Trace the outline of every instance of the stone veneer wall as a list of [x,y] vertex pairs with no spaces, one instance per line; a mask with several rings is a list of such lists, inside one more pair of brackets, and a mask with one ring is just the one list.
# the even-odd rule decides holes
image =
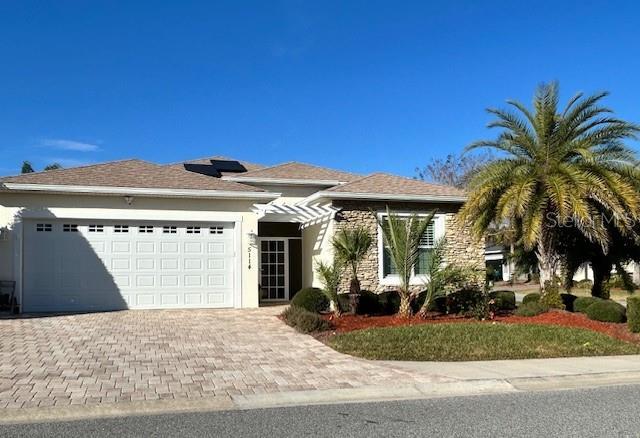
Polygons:
[[[378,292],[393,289],[392,287],[380,285],[378,277],[378,244],[376,212],[386,210],[387,204],[392,211],[405,212],[430,212],[436,209],[440,213],[445,213],[445,236],[448,243],[446,253],[447,261],[455,260],[456,264],[472,267],[484,271],[485,267],[484,252],[484,239],[478,241],[471,236],[470,227],[459,223],[457,213],[459,206],[445,204],[423,203],[395,203],[352,201],[333,201],[333,205],[342,209],[336,216],[334,228],[335,232],[345,229],[363,226],[369,231],[373,239],[373,243],[366,256],[360,265],[358,273],[362,289]],[[340,292],[347,292],[349,288],[350,275],[346,272],[340,288]]]

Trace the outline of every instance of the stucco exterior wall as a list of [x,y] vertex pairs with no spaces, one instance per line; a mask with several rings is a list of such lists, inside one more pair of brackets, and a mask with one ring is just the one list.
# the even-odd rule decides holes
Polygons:
[[[484,271],[484,239],[478,241],[471,236],[468,228],[459,223],[457,213],[461,205],[426,203],[393,203],[358,201],[334,201],[333,205],[341,209],[334,222],[334,231],[362,226],[366,228],[373,238],[373,242],[358,271],[362,289],[379,292],[396,288],[393,284],[381,280],[379,272],[379,248],[378,241],[383,237],[379,235],[376,217],[377,213],[386,212],[387,204],[392,212],[401,213],[427,213],[436,210],[442,219],[444,236],[447,240],[446,262],[473,267],[479,270]],[[341,292],[348,292],[350,276],[346,274],[341,286]],[[422,289],[422,282],[416,281],[415,289]]]
[[322,284],[317,276],[315,269],[316,264],[320,261],[327,263],[332,263],[333,259],[333,249],[331,243],[334,230],[334,221],[326,221],[307,227],[302,230],[302,265],[303,273],[302,277],[303,283],[303,287],[322,287]]
[[50,195],[1,193],[0,198],[0,227],[8,227],[10,231],[8,240],[0,241],[0,279],[18,281],[17,287],[20,291],[21,254],[20,250],[21,238],[20,218],[57,218],[177,221],[201,222],[212,221],[235,222],[240,228],[236,234],[239,238],[241,272],[240,278],[241,303],[235,303],[236,307],[258,307],[258,253],[256,245],[250,245],[248,233],[258,233],[258,222],[256,214],[250,211],[254,201],[248,200],[222,200],[175,198],[155,198],[135,197],[132,204],[128,206],[122,196]]

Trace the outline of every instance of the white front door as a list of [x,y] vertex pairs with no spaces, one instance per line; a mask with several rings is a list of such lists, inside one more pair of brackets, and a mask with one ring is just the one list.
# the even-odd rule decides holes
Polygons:
[[260,277],[261,299],[268,301],[280,300],[284,301],[289,299],[288,270],[288,239],[282,238],[260,238]]
[[235,258],[233,223],[192,223],[170,222],[77,220],[26,220],[24,224],[23,283],[23,310],[27,312],[49,311],[93,311],[138,308],[233,307]]

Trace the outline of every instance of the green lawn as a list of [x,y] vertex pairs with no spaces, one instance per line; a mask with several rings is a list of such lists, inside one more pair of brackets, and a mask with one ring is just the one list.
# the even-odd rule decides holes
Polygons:
[[497,324],[474,322],[464,323],[426,324],[411,326],[360,330],[333,336],[328,341],[329,345],[338,351],[367,359],[423,361],[457,361],[565,357],[634,354],[640,354],[640,346],[618,340],[603,334],[584,329],[527,324]]

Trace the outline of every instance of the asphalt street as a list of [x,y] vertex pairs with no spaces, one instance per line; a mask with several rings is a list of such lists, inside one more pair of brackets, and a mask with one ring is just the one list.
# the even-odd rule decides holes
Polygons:
[[94,420],[11,425],[0,426],[0,435],[8,437],[27,436],[138,437],[164,436],[197,437],[201,436],[222,437],[232,436],[245,437],[418,437],[428,436],[493,437],[515,436],[538,437],[640,437],[640,384],[592,389],[517,393],[496,395],[437,398],[421,400],[312,406],[201,413],[189,413],[126,417]]

